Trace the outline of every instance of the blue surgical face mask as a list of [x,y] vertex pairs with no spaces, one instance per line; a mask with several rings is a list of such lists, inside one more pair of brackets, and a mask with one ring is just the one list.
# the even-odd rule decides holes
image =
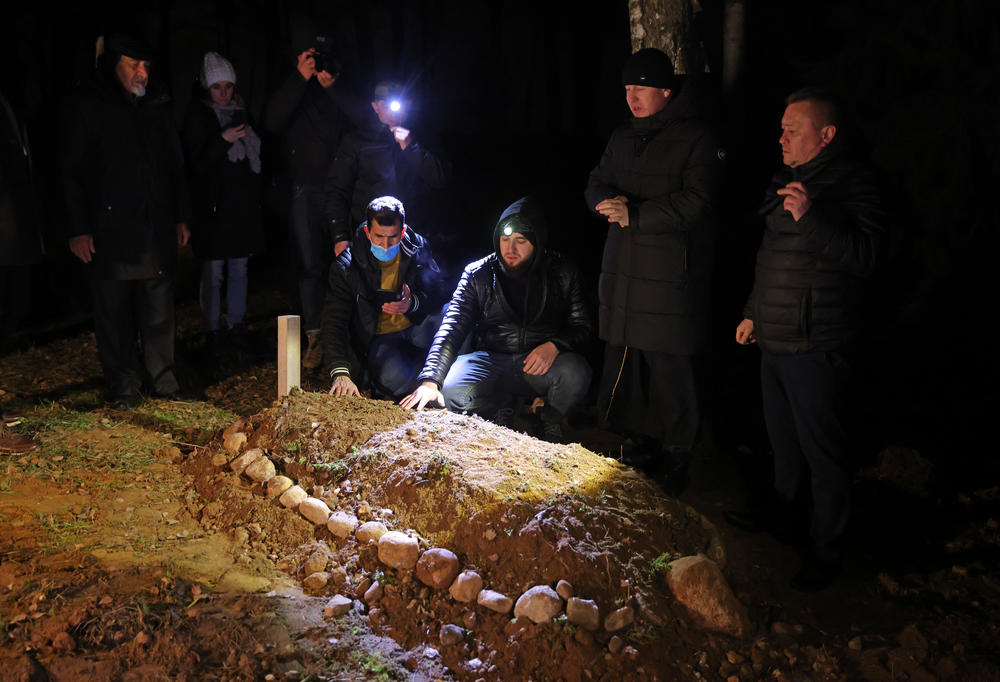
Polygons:
[[395,258],[399,251],[401,242],[397,242],[396,244],[388,248],[384,248],[375,244],[371,244],[371,252],[376,259],[382,262],[387,262]]

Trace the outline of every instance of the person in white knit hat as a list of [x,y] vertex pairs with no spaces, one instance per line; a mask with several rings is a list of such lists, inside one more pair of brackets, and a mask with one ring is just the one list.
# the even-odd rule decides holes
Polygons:
[[[195,253],[203,262],[199,296],[209,347],[216,356],[225,348],[223,333],[227,328],[232,347],[238,351],[247,349],[244,321],[248,277],[247,272],[249,257],[263,247],[260,195],[261,141],[248,120],[246,108],[236,91],[237,76],[232,64],[218,53],[209,52],[204,55],[199,81],[205,90],[205,97],[191,103],[183,129],[183,137],[193,198],[192,242]],[[221,324],[223,288],[225,291],[225,328]]]

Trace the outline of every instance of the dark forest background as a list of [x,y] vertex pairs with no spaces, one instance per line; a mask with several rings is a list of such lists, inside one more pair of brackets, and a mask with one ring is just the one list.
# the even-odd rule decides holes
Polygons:
[[[869,439],[859,456],[868,457],[886,442],[916,447],[962,479],[1000,472],[994,446],[985,446],[1000,405],[993,319],[998,316],[997,259],[1000,97],[996,94],[1000,39],[995,3],[988,0],[836,0],[747,2],[742,75],[731,93],[721,91],[723,0],[703,0],[695,25],[708,54],[707,73],[699,76],[710,100],[712,118],[728,151],[729,176],[720,232],[714,344],[707,356],[710,371],[709,416],[717,441],[725,447],[744,442],[763,449],[756,393],[756,350],[737,347],[732,338],[749,285],[762,224],[754,213],[768,179],[780,161],[777,139],[785,94],[806,84],[828,85],[840,93],[853,125],[844,129],[884,172],[896,219],[876,301],[880,321],[864,371],[868,380],[863,400]],[[554,247],[577,256],[588,274],[597,276],[605,226],[584,207],[582,189],[613,127],[628,115],[618,76],[630,49],[626,0],[589,3],[512,0],[317,2],[163,0],[122,6],[80,3],[67,13],[44,3],[8,3],[0,23],[3,92],[29,127],[45,227],[48,260],[34,271],[32,330],[44,330],[58,320],[78,318],[89,306],[82,270],[66,250],[57,171],[60,109],[74,84],[87,77],[93,63],[94,39],[103,32],[125,29],[139,32],[158,51],[152,77],[168,85],[178,123],[190,101],[203,52],[214,49],[232,59],[252,120],[258,122],[267,96],[294,68],[295,56],[320,32],[333,36],[344,67],[336,87],[367,94],[375,80],[390,77],[408,82],[414,94],[413,130],[431,130],[455,165],[455,185],[442,197],[442,229],[458,235],[447,261],[456,265],[487,252],[492,224],[505,205],[527,192],[542,196],[554,218]],[[252,264],[251,288],[283,287],[284,214],[280,178],[269,178],[267,203],[270,249]],[[194,271],[178,288],[181,298],[195,296]]]

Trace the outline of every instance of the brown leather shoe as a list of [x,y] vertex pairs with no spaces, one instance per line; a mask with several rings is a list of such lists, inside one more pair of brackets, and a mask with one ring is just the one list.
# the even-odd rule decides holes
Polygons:
[[0,453],[11,454],[23,454],[34,450],[38,448],[38,443],[30,438],[4,431],[0,432]]

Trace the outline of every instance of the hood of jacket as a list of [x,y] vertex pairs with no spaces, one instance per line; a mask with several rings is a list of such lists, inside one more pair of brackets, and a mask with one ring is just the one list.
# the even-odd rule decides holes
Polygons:
[[499,263],[503,263],[500,251],[500,237],[504,229],[508,226],[515,232],[528,236],[534,247],[534,254],[530,270],[536,270],[547,248],[548,234],[548,228],[544,213],[538,201],[529,196],[525,196],[510,204],[502,213],[493,230],[493,242],[494,252]]

